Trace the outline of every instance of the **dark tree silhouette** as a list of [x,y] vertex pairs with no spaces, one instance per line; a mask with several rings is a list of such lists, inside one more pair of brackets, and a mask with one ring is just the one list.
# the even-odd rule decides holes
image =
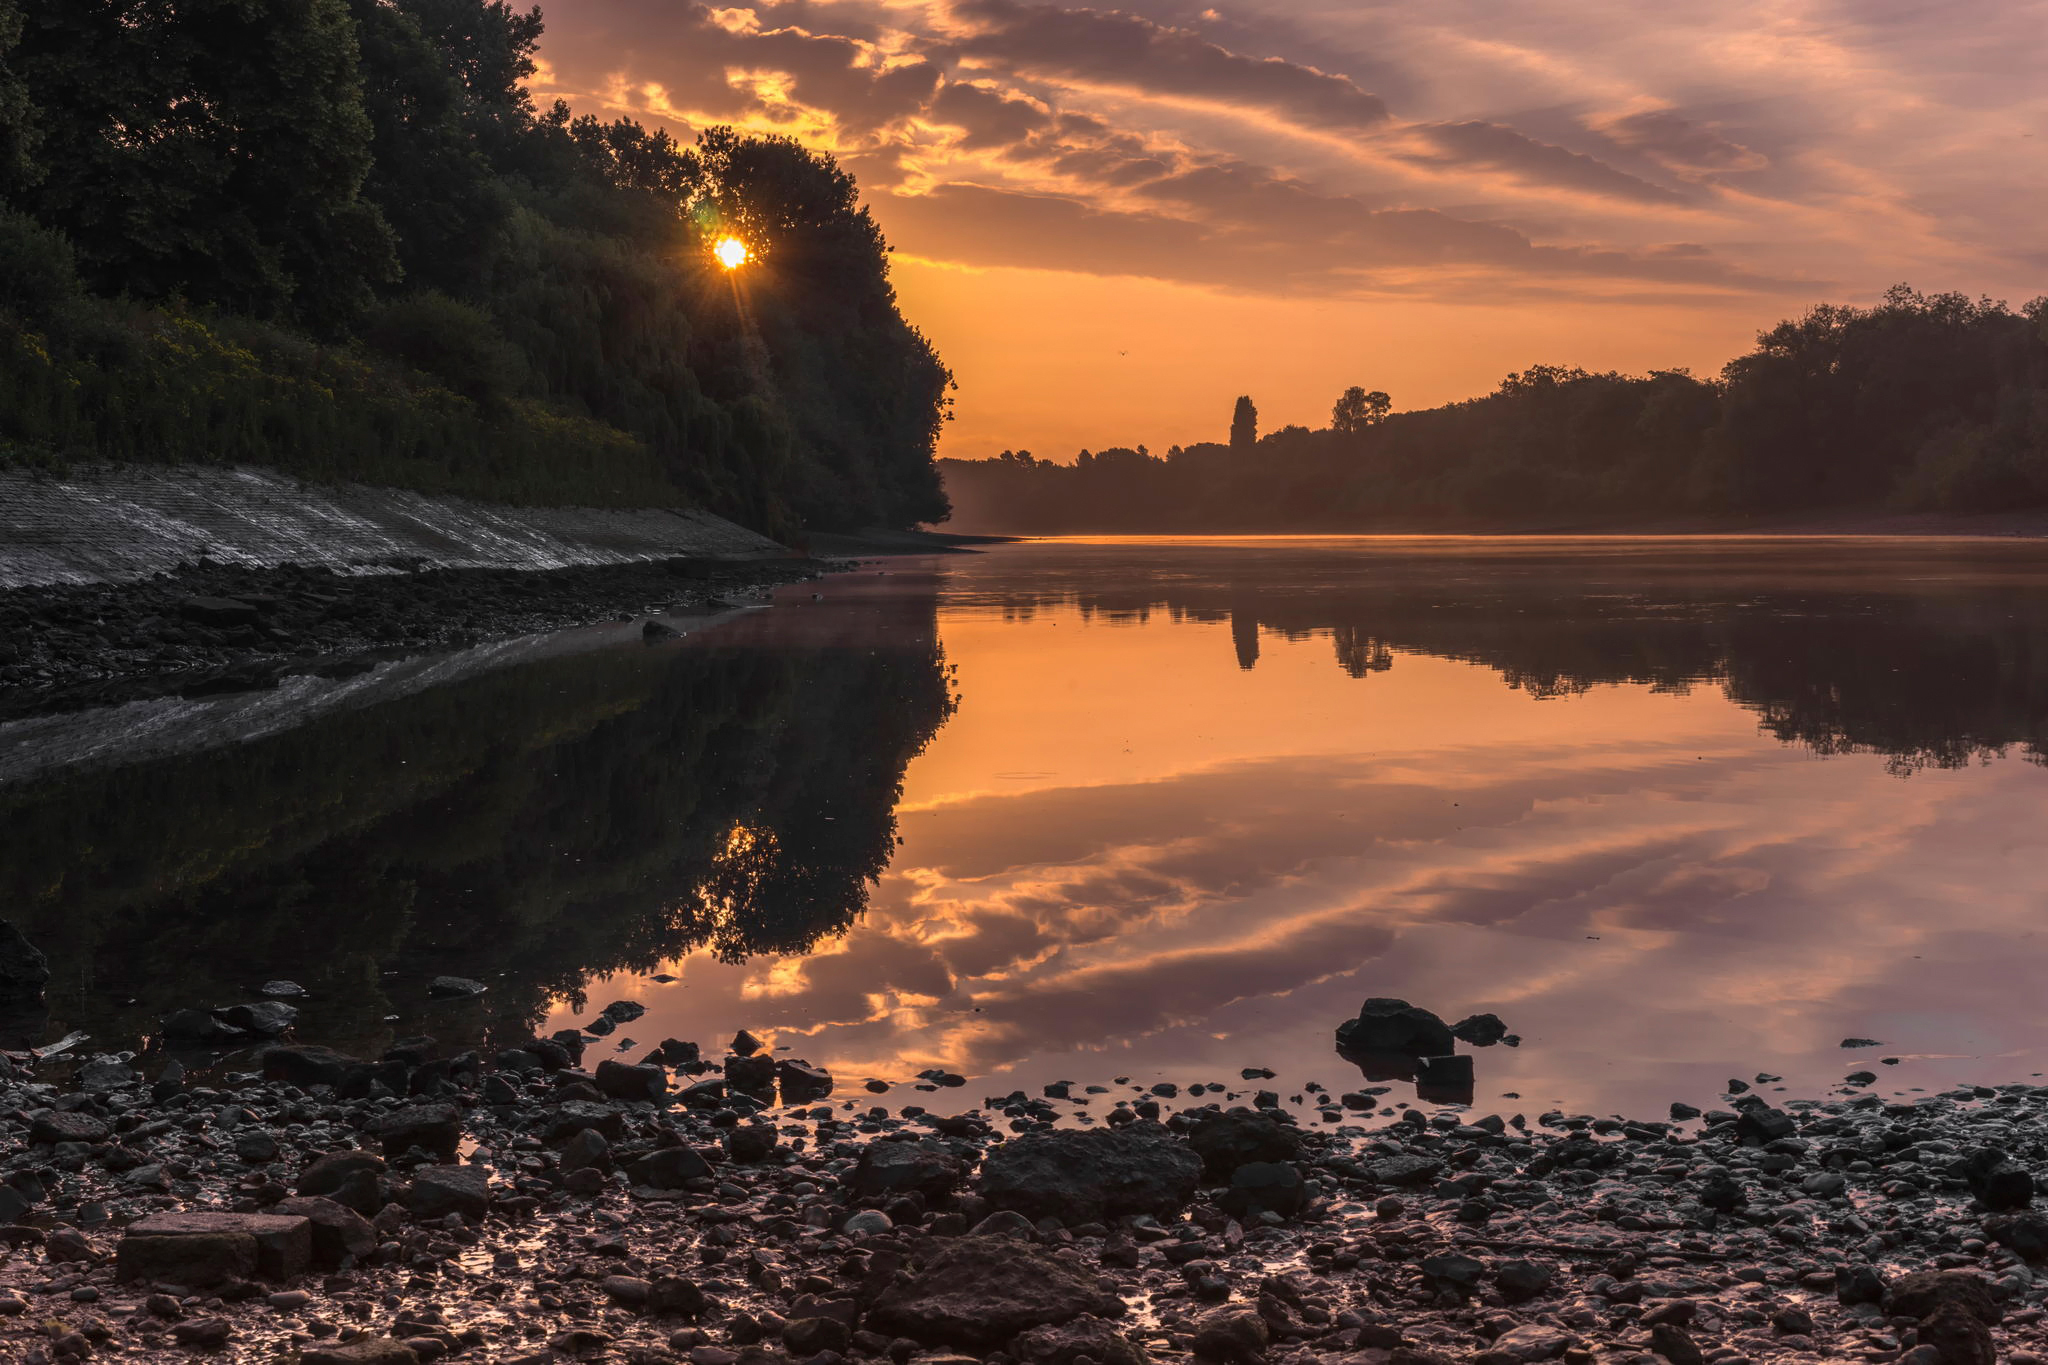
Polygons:
[[1331,430],[1341,434],[1354,434],[1385,419],[1391,408],[1391,398],[1383,391],[1366,392],[1361,386],[1351,386],[1340,396],[1333,408]]
[[1235,403],[1230,430],[1230,445],[1233,450],[1241,452],[1248,451],[1256,444],[1258,437],[1258,419],[1257,410],[1251,396],[1240,396]]

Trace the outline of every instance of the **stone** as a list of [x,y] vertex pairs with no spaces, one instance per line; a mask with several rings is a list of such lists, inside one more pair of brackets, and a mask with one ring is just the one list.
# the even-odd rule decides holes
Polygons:
[[345,1344],[311,1342],[301,1347],[298,1354],[299,1365],[420,1365],[417,1353],[407,1343],[388,1337],[364,1337]]
[[1907,1274],[1892,1281],[1885,1291],[1882,1305],[1887,1316],[1925,1319],[1943,1304],[1954,1304],[1966,1310],[1986,1325],[1998,1325],[2004,1314],[1985,1279],[1972,1271],[1921,1271]]
[[284,999],[304,997],[307,993],[303,987],[297,983],[289,980],[280,979],[266,982],[260,987],[258,993],[267,997]]
[[624,1063],[608,1059],[598,1062],[594,1079],[599,1091],[612,1098],[626,1100],[645,1100],[659,1103],[667,1098],[668,1090],[666,1075],[662,1067],[658,1065]]
[[794,1320],[785,1324],[782,1333],[782,1343],[794,1358],[807,1359],[824,1351],[844,1353],[850,1344],[851,1332],[846,1323],[827,1317],[812,1317]]
[[1037,1246],[1005,1239],[968,1236],[937,1242],[929,1259],[917,1271],[889,1285],[867,1315],[872,1328],[924,1343],[984,1351],[1033,1328],[1070,1322],[1082,1316],[1121,1317],[1125,1310],[1121,1298],[1105,1291],[1093,1280]]
[[776,1063],[776,1074],[783,1104],[802,1104],[829,1097],[834,1089],[834,1080],[828,1071],[800,1059],[783,1059]]
[[754,1123],[736,1126],[728,1130],[725,1139],[728,1156],[736,1163],[753,1164],[768,1160],[778,1150],[778,1135],[773,1125],[768,1123]]
[[1450,1026],[1450,1033],[1456,1038],[1473,1046],[1486,1047],[1496,1045],[1507,1036],[1507,1028],[1499,1017],[1489,1012],[1470,1016]]
[[1541,1324],[1525,1324],[1513,1328],[1494,1339],[1490,1349],[1518,1361],[1535,1362],[1552,1359],[1563,1354],[1572,1345],[1572,1335],[1558,1328]]
[[477,980],[448,975],[434,977],[429,984],[428,993],[433,998],[464,998],[478,996],[487,992],[489,986]]
[[1984,1227],[1987,1238],[2026,1260],[2036,1260],[2048,1255],[2048,1216],[2028,1211],[2009,1215],[1998,1216],[1986,1219]]
[[628,1177],[633,1184],[660,1190],[681,1189],[688,1181],[710,1176],[712,1168],[697,1151],[689,1147],[660,1148],[632,1162],[627,1169]]
[[293,1025],[299,1014],[297,1008],[277,1000],[266,1000],[258,1002],[224,1007],[213,1011],[216,1018],[239,1032],[271,1037],[283,1033]]
[[1704,1355],[1691,1336],[1684,1328],[1672,1323],[1661,1323],[1651,1329],[1649,1345],[1652,1352],[1674,1365],[1703,1365]]
[[1949,1301],[1940,1304],[1918,1324],[1917,1333],[1921,1347],[1933,1347],[1939,1365],[1997,1365],[1997,1352],[1989,1327],[1974,1313],[1959,1302]]
[[261,1054],[259,1063],[264,1079],[285,1082],[305,1089],[319,1084],[340,1088],[351,1068],[360,1065],[359,1060],[322,1047],[292,1046],[272,1046]]
[[233,1145],[236,1156],[241,1161],[254,1165],[268,1164],[280,1155],[280,1147],[274,1136],[264,1131],[256,1130],[239,1133],[235,1136]]
[[856,1211],[842,1225],[842,1231],[853,1236],[877,1235],[893,1231],[894,1223],[887,1213],[874,1209]]
[[351,1260],[360,1261],[376,1250],[378,1240],[372,1225],[356,1211],[326,1197],[301,1195],[283,1199],[273,1206],[273,1212],[283,1216],[303,1217],[311,1224],[313,1264],[320,1269],[338,1270]]
[[111,1132],[105,1123],[85,1113],[48,1110],[32,1114],[30,1121],[29,1141],[33,1144],[83,1143],[98,1144],[108,1140]]
[[1959,1171],[1976,1200],[1987,1209],[2000,1212],[2024,1208],[2031,1204],[2036,1192],[2034,1177],[2026,1168],[2016,1163],[2002,1150],[1986,1147],[1973,1152],[1960,1164]]
[[693,1321],[703,1316],[712,1306],[710,1300],[696,1283],[680,1277],[664,1276],[656,1278],[650,1283],[646,1311],[654,1316],[678,1316]]
[[916,1192],[933,1202],[951,1194],[964,1175],[963,1163],[940,1142],[926,1139],[915,1141],[876,1141],[863,1147],[856,1167],[846,1176],[846,1182],[855,1195],[866,1198],[887,1198]]
[[1447,1104],[1469,1104],[1473,1101],[1475,1086],[1474,1061],[1468,1054],[1417,1057],[1414,1068],[1417,1097],[1426,1103]]
[[1394,1156],[1374,1164],[1369,1168],[1373,1179],[1380,1184],[1398,1186],[1419,1186],[1433,1181],[1442,1169],[1442,1164],[1433,1158],[1411,1153]]
[[1111,1322],[1091,1314],[1085,1314],[1067,1323],[1037,1327],[1019,1336],[1010,1346],[1010,1353],[1025,1365],[1074,1365],[1081,1356],[1100,1365],[1148,1365],[1148,1357],[1142,1347],[1132,1341]]
[[1887,1292],[1887,1282],[1875,1267],[1867,1265],[1856,1265],[1838,1269],[1836,1279],[1836,1299],[1844,1307],[1860,1304],[1882,1302]]
[[602,1174],[611,1171],[613,1164],[609,1143],[601,1133],[594,1129],[585,1129],[575,1134],[562,1147],[559,1158],[559,1168],[565,1175],[583,1169],[594,1169]]
[[766,1045],[748,1030],[742,1029],[735,1036],[730,1046],[732,1052],[741,1057],[749,1057],[761,1051]]
[[1382,1052],[1421,1056],[1438,1056],[1453,1053],[1455,1044],[1451,1031],[1437,1015],[1401,1000],[1388,998],[1369,998],[1362,1004],[1358,1017],[1338,1026],[1336,1033],[1339,1050],[1355,1052]]
[[1485,1269],[1482,1263],[1471,1257],[1453,1252],[1447,1252],[1426,1257],[1418,1263],[1418,1268],[1431,1287],[1441,1290],[1448,1289],[1462,1296],[1476,1292]]
[[765,1055],[732,1055],[725,1060],[723,1071],[726,1082],[734,1088],[765,1096],[773,1090],[777,1065],[772,1057]]
[[619,1275],[603,1277],[599,1283],[600,1290],[612,1301],[626,1307],[637,1309],[645,1307],[651,1295],[651,1285],[649,1281],[636,1277]]
[[1796,1121],[1783,1111],[1759,1104],[1750,1104],[1738,1117],[1735,1129],[1738,1138],[1757,1145],[1794,1135],[1797,1129]]
[[215,1351],[224,1348],[233,1336],[232,1326],[226,1319],[218,1317],[206,1317],[176,1324],[170,1330],[172,1341],[194,1351]]
[[1253,1162],[1288,1162],[1298,1155],[1300,1140],[1297,1128],[1272,1116],[1248,1108],[1238,1107],[1226,1111],[1201,1115],[1187,1131],[1187,1143],[1202,1160],[1204,1181],[1215,1184],[1226,1184],[1239,1166]]
[[1224,1211],[1239,1219],[1252,1218],[1269,1211],[1283,1217],[1291,1217],[1300,1212],[1306,1201],[1304,1180],[1292,1164],[1272,1162],[1254,1162],[1240,1166],[1233,1174],[1230,1188],[1222,1193],[1217,1202]]
[[1200,1156],[1156,1122],[1138,1121],[1119,1128],[1027,1133],[995,1147],[984,1158],[977,1189],[993,1208],[1014,1210],[1036,1220],[1051,1216],[1071,1226],[1143,1213],[1167,1220],[1176,1217],[1192,1198],[1203,1168]]
[[646,1014],[646,1006],[636,1001],[621,1000],[610,1003],[602,1009],[601,1015],[616,1024],[633,1022]]
[[209,1011],[193,1009],[181,1009],[161,1017],[159,1023],[160,1032],[166,1040],[182,1043],[207,1043],[233,1040],[243,1037],[241,1032],[218,1018]]
[[411,1182],[400,1195],[400,1201],[418,1218],[442,1217],[449,1213],[459,1213],[471,1221],[481,1221],[488,1213],[490,1198],[488,1174],[479,1166],[423,1166],[416,1171]]
[[151,1279],[201,1287],[254,1274],[278,1282],[304,1274],[312,1262],[313,1235],[310,1221],[302,1216],[199,1211],[155,1214],[130,1224],[117,1250],[117,1269],[121,1280]]
[[1210,1311],[1197,1321],[1192,1340],[1192,1348],[1196,1359],[1226,1365],[1250,1365],[1262,1359],[1270,1340],[1270,1327],[1258,1312],[1244,1307],[1233,1306]]
[[412,1148],[417,1147],[446,1159],[453,1159],[458,1151],[462,1130],[459,1112],[451,1104],[429,1103],[402,1107],[382,1114],[370,1126],[370,1131],[379,1138],[387,1157],[400,1156]]
[[1498,1264],[1494,1270],[1495,1287],[1505,1300],[1511,1304],[1524,1302],[1541,1294],[1549,1288],[1554,1278],[1554,1268],[1524,1259],[1517,1259]]
[[324,1154],[313,1161],[301,1172],[296,1183],[297,1194],[308,1196],[332,1196],[353,1176],[363,1171],[379,1177],[388,1169],[382,1158],[366,1151],[342,1150]]

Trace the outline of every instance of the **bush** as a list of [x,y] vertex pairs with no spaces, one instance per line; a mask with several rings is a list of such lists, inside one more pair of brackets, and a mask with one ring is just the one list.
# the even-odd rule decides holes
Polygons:
[[72,248],[62,234],[41,226],[25,214],[0,208],[0,307],[36,324],[45,323],[83,295]]
[[483,312],[440,293],[429,290],[385,305],[371,319],[363,334],[367,346],[443,383],[449,390],[480,403],[503,401],[522,385],[525,368],[522,358]]

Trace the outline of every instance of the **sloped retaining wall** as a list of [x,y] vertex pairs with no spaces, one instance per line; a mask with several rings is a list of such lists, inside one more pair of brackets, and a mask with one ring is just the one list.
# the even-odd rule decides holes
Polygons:
[[116,582],[143,578],[201,558],[254,567],[296,562],[361,573],[426,567],[548,569],[682,557],[741,558],[785,554],[784,547],[722,518],[693,510],[508,507],[382,488],[316,485],[258,469],[108,466],[57,476],[0,470],[0,589],[55,583]]

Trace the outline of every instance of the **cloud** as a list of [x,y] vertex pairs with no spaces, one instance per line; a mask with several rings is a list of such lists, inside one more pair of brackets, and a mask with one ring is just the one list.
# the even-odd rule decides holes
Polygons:
[[1017,3],[1013,0],[957,0],[950,13],[969,30],[950,44],[951,52],[982,65],[1178,100],[1260,109],[1315,129],[1356,132],[1377,129],[1391,117],[1383,100],[1342,76],[1274,58],[1258,59],[1237,54],[1187,30],[1166,26],[1127,12]]
[[1770,164],[1767,156],[1730,140],[1705,125],[1689,121],[1670,109],[1645,111],[1591,123],[1594,128],[1619,145],[1652,157],[1675,171],[1701,176],[1738,173],[1764,169]]
[[1537,140],[1501,124],[1477,121],[1422,125],[1417,131],[1431,150],[1407,154],[1410,160],[1442,168],[1486,168],[1530,183],[1651,204],[1685,204],[1686,196],[1618,169],[1592,157]]

